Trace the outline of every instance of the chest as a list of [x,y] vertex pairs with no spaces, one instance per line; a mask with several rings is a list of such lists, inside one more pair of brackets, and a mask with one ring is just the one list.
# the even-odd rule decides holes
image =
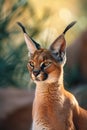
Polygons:
[[58,98],[55,94],[55,96],[50,98],[49,96],[43,100],[44,102],[41,101],[41,100],[37,103],[36,99],[35,99],[33,107],[33,129],[31,130],[44,130],[42,129],[47,130],[75,130],[75,128],[73,122],[73,114],[72,103],[67,99],[63,96],[59,96]]

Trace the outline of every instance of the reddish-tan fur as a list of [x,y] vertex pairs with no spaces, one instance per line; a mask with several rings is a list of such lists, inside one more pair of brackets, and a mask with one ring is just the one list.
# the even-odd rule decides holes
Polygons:
[[[44,49],[43,49],[36,51],[34,56],[30,59],[34,62],[35,62],[37,67],[39,67],[39,65],[42,61],[43,63],[43,56],[45,56],[47,60],[48,59],[52,60],[52,65],[46,70],[49,75],[51,75],[50,78],[55,77],[54,83],[51,79],[52,83],[49,80],[41,82],[36,82],[37,86],[36,85],[36,90],[34,102],[33,107],[33,130],[42,130],[43,128],[46,130],[87,130],[87,123],[86,125],[87,119],[87,112],[81,108],[79,106],[74,96],[70,93],[65,90],[63,84],[63,66],[57,63],[52,57],[50,52]],[[34,126],[34,122],[36,123]],[[29,66],[28,67],[29,69]],[[81,123],[82,122],[84,123]]]
[[65,90],[64,88],[63,81],[63,67],[66,60],[65,47],[66,49],[66,42],[64,36],[67,30],[69,30],[76,22],[74,21],[66,27],[64,31],[51,45],[48,50],[46,49],[41,49],[39,45],[39,49],[37,43],[32,41],[32,40],[27,34],[25,29],[21,23],[18,23],[21,28],[22,28],[27,46],[30,53],[30,57],[29,62],[27,66],[30,72],[31,77],[36,84],[36,88],[35,97],[33,105],[33,119],[32,130],[87,130],[87,111],[80,108],[77,101],[73,95]]

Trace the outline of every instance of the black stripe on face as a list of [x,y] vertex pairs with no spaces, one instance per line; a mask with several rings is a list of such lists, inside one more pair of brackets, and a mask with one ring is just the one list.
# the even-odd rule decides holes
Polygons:
[[44,76],[43,81],[47,79],[48,78],[48,74],[46,73],[44,73]]

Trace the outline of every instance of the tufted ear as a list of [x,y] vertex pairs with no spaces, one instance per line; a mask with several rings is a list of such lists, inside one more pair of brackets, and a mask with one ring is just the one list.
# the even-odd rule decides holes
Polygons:
[[67,31],[77,22],[75,21],[71,23],[65,28],[65,29],[63,33],[52,43],[49,49],[51,52],[53,56],[58,62],[63,63],[65,62],[66,56],[65,49],[66,51],[66,44],[65,37],[64,36]]
[[26,31],[24,26],[19,22],[16,23],[21,27],[24,34],[25,41],[27,45],[28,51],[29,49],[30,54],[34,54],[34,52],[38,49],[40,49],[40,45],[31,38],[29,37]]
[[57,61],[61,63],[62,62],[63,62],[65,58],[65,54],[66,42],[63,34],[61,35],[54,41],[50,47],[50,50],[53,56]]

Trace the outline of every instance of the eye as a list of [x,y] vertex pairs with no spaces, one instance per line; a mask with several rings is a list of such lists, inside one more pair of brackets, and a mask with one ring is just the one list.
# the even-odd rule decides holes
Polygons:
[[41,67],[42,69],[45,68],[49,67],[52,63],[51,61],[46,61],[41,63]]
[[34,66],[34,62],[33,61],[29,61],[28,65],[29,63],[29,66],[33,68]]

